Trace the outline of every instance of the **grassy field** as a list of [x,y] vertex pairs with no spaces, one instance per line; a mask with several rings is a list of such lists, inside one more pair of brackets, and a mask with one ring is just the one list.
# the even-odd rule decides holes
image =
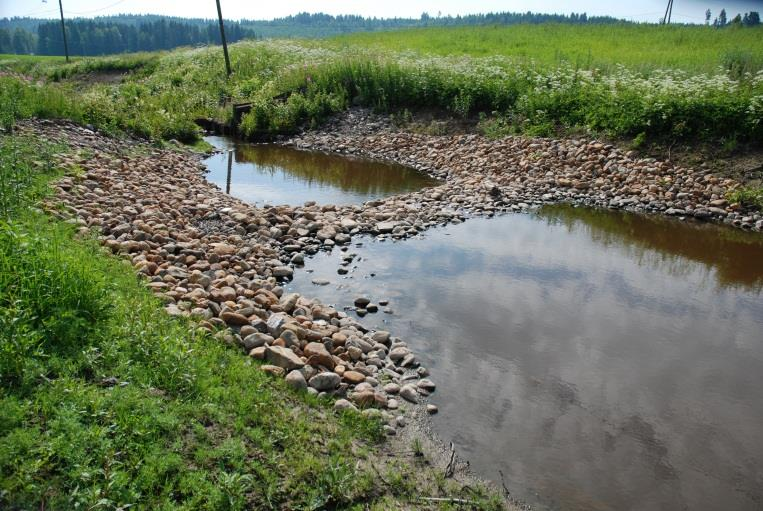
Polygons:
[[649,71],[657,69],[679,69],[694,73],[715,73],[719,68],[742,67],[747,71],[756,72],[763,68],[763,27],[738,29],[732,28],[721,30],[703,26],[675,26],[618,24],[602,25],[537,24],[527,25],[410,29],[392,32],[356,33],[338,37],[331,40],[337,47],[368,47],[393,51],[414,51],[438,56],[465,55],[476,57],[503,56],[530,60],[549,67],[566,64],[585,69],[597,68],[605,70],[621,65],[640,71]]
[[[234,75],[226,81],[220,48],[183,49],[161,54],[141,54],[79,60],[70,64],[44,60],[0,63],[0,67],[44,82],[43,86],[14,77],[2,78],[4,102],[23,116],[64,117],[91,124],[110,132],[127,131],[151,139],[176,139],[190,144],[200,137],[194,119],[202,117],[230,120],[230,102],[252,102],[254,107],[240,125],[243,135],[253,138],[292,133],[306,126],[316,126],[329,116],[356,104],[389,113],[430,109],[461,118],[479,119],[482,132],[491,136],[519,133],[537,136],[593,135],[632,141],[635,147],[653,143],[711,144],[725,149],[763,141],[763,29],[631,25],[575,26],[550,24],[533,26],[440,28],[353,35],[326,41],[278,41],[244,42],[230,46]],[[120,83],[106,80],[124,72]]]

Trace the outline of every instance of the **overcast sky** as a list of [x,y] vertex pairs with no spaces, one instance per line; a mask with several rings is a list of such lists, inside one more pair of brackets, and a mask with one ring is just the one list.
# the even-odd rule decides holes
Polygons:
[[[640,21],[657,21],[663,14],[667,0],[620,1],[602,0],[417,0],[286,0],[263,2],[252,0],[221,0],[223,14],[226,19],[271,19],[301,12],[323,12],[331,14],[355,14],[380,17],[417,17],[422,13],[450,15],[504,11],[526,11],[554,13],[586,12],[590,15],[607,15]],[[63,0],[64,15],[74,17],[78,16],[89,17],[122,13],[146,13],[188,17],[212,18],[216,16],[215,0]],[[738,12],[746,12],[752,10],[763,11],[763,0],[674,0],[673,19],[677,21],[702,23],[706,9],[711,8],[714,18],[721,8],[726,8],[730,18]],[[58,0],[0,0],[0,17],[24,16],[37,17],[58,17]]]

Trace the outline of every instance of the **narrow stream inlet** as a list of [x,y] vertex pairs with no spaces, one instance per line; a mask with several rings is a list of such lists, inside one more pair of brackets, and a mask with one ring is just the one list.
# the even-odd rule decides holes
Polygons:
[[204,161],[210,171],[206,179],[236,197],[256,205],[301,205],[309,200],[322,204],[359,204],[366,201],[437,185],[437,181],[413,169],[399,165],[357,158],[300,150],[273,144],[256,144],[234,141],[227,137],[209,136],[204,139],[220,151]]
[[[388,299],[391,314],[380,311],[360,319],[365,325],[386,329],[407,341],[430,371],[439,388],[431,400],[441,408],[433,427],[445,442],[452,441],[480,475],[498,481],[501,469],[512,492],[542,508],[573,510],[614,509],[645,510],[758,510],[763,500],[763,237],[709,225],[684,224],[672,220],[572,207],[548,207],[536,215],[514,214],[490,219],[484,218],[430,231],[422,238],[392,243],[358,237],[347,252],[322,253],[307,261],[306,270],[298,271],[289,288],[340,307],[351,306],[355,296],[366,295],[375,303]],[[347,253],[357,254],[346,277],[336,273]],[[312,279],[328,279],[329,286],[313,286]]]

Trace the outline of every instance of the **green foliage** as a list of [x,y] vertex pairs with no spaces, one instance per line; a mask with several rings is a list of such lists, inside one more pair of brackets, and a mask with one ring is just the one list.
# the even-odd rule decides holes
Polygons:
[[[227,123],[231,117],[231,102],[251,102],[253,110],[242,118],[241,133],[252,138],[294,133],[305,127],[316,127],[326,118],[353,105],[363,105],[381,112],[440,110],[459,117],[482,116],[484,132],[496,136],[513,132],[544,136],[585,132],[616,137],[643,137],[642,144],[655,140],[719,142],[732,139],[743,143],[763,140],[763,74],[758,49],[763,38],[750,37],[763,29],[715,30],[704,27],[666,27],[619,25],[586,26],[546,25],[478,30],[467,28],[416,30],[389,34],[383,38],[363,34],[323,43],[272,41],[238,43],[230,48],[234,74],[227,80],[218,48],[176,51],[155,57],[149,55],[92,59],[65,65],[55,62],[7,64],[37,76],[61,79],[59,84],[38,85],[26,82],[10,86],[22,114],[72,118],[111,132],[125,130],[150,139],[176,139],[190,144],[200,137],[193,120],[207,116]],[[117,84],[83,84],[76,79],[98,69],[134,69]],[[463,46],[461,52],[481,54],[475,48],[486,50],[490,56],[432,56],[394,52],[377,47],[407,45],[441,54],[453,51],[452,40]],[[662,59],[664,41],[672,41],[670,58]],[[711,55],[705,50],[707,41],[718,43]],[[372,47],[366,49],[348,46],[346,42]],[[530,52],[530,41],[542,42]],[[619,38],[633,43],[623,47]],[[734,45],[749,48],[741,52]]]
[[763,187],[743,187],[728,193],[727,199],[733,203],[738,203],[744,206],[763,210]]

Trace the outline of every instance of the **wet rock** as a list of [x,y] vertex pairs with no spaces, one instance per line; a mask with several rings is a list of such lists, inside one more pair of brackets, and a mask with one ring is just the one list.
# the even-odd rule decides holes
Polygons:
[[354,299],[354,304],[356,307],[363,308],[369,304],[371,299],[367,299],[369,298],[363,296],[359,296]]

